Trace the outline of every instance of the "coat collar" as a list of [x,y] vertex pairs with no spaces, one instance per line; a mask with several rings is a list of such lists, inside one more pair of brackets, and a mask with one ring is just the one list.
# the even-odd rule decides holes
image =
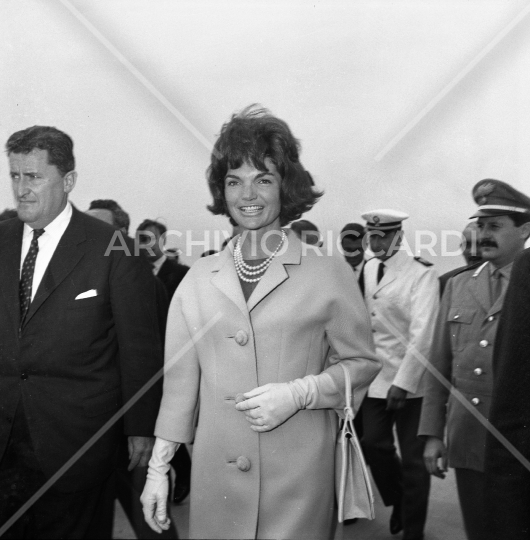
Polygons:
[[45,272],[39,287],[31,304],[23,326],[27,325],[33,316],[59,284],[68,276],[84,255],[84,250],[78,246],[86,240],[86,233],[83,220],[85,216],[73,206],[73,211],[71,220],[59,243]]
[[[385,262],[385,272],[382,279],[376,286],[373,293],[374,294],[378,293],[382,289],[397,279],[404,267],[409,261],[409,256],[404,249],[401,249]],[[375,265],[378,269],[380,261],[378,260]]]
[[249,313],[261,301],[289,277],[285,264],[301,264],[302,249],[301,242],[296,235],[289,230],[286,230],[287,236],[285,245],[276,256],[249,298],[248,305],[245,300],[239,279],[233,261],[233,250],[238,237],[235,237],[220,254],[212,270],[214,274],[211,281],[213,285],[226,295],[232,302],[236,304],[245,316],[250,319]]
[[478,267],[472,275],[471,286],[470,285],[471,291],[477,302],[481,306],[485,313],[489,312],[491,307],[490,288],[490,275],[487,268],[489,263],[487,262]]

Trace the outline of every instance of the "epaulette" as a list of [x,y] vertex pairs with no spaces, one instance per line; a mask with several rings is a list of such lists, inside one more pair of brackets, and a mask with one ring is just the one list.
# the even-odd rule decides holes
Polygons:
[[415,260],[420,263],[428,267],[433,266],[433,263],[430,262],[423,258],[419,256],[415,256],[414,259]]
[[452,274],[451,278],[462,273],[472,270],[476,269],[482,265],[484,265],[484,261],[479,261],[464,267],[457,269],[454,274]]

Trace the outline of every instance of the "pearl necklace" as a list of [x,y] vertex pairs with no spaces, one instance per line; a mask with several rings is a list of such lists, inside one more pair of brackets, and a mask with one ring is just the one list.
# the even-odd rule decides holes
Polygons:
[[[262,263],[256,266],[249,265],[244,261],[241,250],[241,237],[239,237],[234,250],[233,255],[235,267],[239,278],[243,281],[250,283],[258,282],[262,278],[264,273],[270,265],[276,255],[283,245],[286,238],[286,233],[282,228],[282,235],[280,243],[272,254]],[[262,274],[257,277],[252,277],[258,274]]]

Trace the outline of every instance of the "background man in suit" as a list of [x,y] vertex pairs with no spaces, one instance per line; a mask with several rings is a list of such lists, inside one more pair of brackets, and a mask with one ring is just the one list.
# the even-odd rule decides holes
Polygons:
[[[506,293],[493,356],[494,379],[490,417],[490,422],[526,459],[530,461],[530,401],[528,397],[530,384],[530,250],[526,250],[514,260],[510,282]],[[512,540],[527,540],[530,536],[530,471],[494,436],[488,432],[486,443],[485,474],[485,507],[487,540],[496,540],[500,538],[508,538]]]
[[129,215],[116,201],[109,199],[98,199],[91,202],[86,214],[93,216],[113,226],[127,236],[129,233],[130,220]]
[[[486,179],[477,183],[473,189],[473,198],[479,206],[473,217],[478,218],[479,244],[485,262],[476,269],[465,269],[447,282],[437,321],[430,361],[437,373],[446,380],[447,386],[429,372],[426,378],[427,383],[418,435],[426,439],[425,464],[430,474],[443,478],[448,465],[455,468],[458,493],[467,535],[470,540],[483,540],[487,534],[484,501],[484,459],[487,430],[477,417],[488,419],[493,386],[492,359],[496,333],[506,288],[510,277],[513,260],[524,248],[525,241],[530,233],[530,198],[501,181]],[[451,383],[461,395],[450,394]],[[442,441],[447,426],[447,445]],[[470,413],[469,408],[475,409],[476,415]]]
[[345,259],[352,268],[359,283],[361,290],[364,295],[364,287],[363,270],[365,262],[365,241],[365,229],[360,223],[348,223],[343,228],[340,234],[342,250],[343,250]]
[[[154,275],[163,283],[166,288],[168,296],[170,302],[178,286],[190,268],[178,262],[178,256],[174,258],[168,257],[163,249],[167,228],[161,223],[155,220],[145,219],[137,229],[141,250],[143,245],[150,246],[150,249],[143,249],[152,266]],[[173,502],[178,505],[187,497],[190,491],[191,461],[186,445],[181,444],[170,464],[175,469],[176,479],[173,491]]]
[[[0,469],[0,492],[4,498],[0,507],[0,523],[4,524],[48,479],[53,483],[5,534],[5,538],[83,538],[91,536],[90,527],[95,515],[101,511],[100,501],[107,501],[121,433],[128,435],[130,467],[147,464],[152,448],[152,438],[161,392],[160,384],[156,384],[143,394],[136,395],[163,365],[155,302],[154,281],[148,265],[142,257],[134,257],[133,243],[128,243],[131,257],[122,249],[109,249],[115,229],[76,210],[67,199],[77,180],[72,138],[55,128],[35,126],[11,135],[6,146],[18,217],[0,224]],[[110,422],[107,430],[93,437],[116,413],[136,396],[137,401],[125,412],[123,423]],[[80,454],[65,466],[78,450]]]
[[[370,314],[377,356],[383,363],[383,368],[369,387],[367,396],[363,403],[363,445],[376,485],[386,506],[393,506],[389,529],[393,535],[404,529],[404,540],[422,540],[427,514],[430,478],[423,464],[423,442],[417,435],[423,392],[422,382],[425,366],[422,360],[428,357],[439,300],[439,293],[437,277],[431,263],[409,255],[401,248],[402,236],[402,222],[409,215],[395,210],[375,210],[361,215],[367,222],[370,246],[375,257],[366,262],[364,269],[365,287],[365,300]],[[398,436],[401,458],[397,456],[393,432],[394,425]]]
[[176,289],[189,269],[189,267],[178,262],[178,256],[174,257],[168,257],[167,251],[164,247],[165,236],[167,232],[167,228],[161,223],[154,220],[146,219],[141,223],[137,229],[137,234],[140,238],[140,247],[149,245],[149,249],[145,248],[146,256],[152,265],[154,275],[158,277],[164,284],[167,290],[170,303]]

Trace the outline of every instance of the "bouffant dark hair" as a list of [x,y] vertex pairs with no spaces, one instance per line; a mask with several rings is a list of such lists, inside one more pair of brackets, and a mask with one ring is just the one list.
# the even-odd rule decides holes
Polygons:
[[315,189],[313,179],[299,161],[300,145],[293,135],[287,123],[271,114],[268,110],[256,105],[252,105],[233,115],[229,122],[224,123],[211,155],[211,163],[207,171],[208,184],[213,198],[213,203],[207,207],[213,214],[229,216],[232,225],[236,225],[227,208],[225,197],[225,177],[229,169],[236,169],[245,163],[252,164],[257,170],[266,171],[265,159],[269,158],[274,164],[282,179],[280,188],[281,198],[280,224],[283,226],[300,218],[302,214],[310,210],[323,194]]

